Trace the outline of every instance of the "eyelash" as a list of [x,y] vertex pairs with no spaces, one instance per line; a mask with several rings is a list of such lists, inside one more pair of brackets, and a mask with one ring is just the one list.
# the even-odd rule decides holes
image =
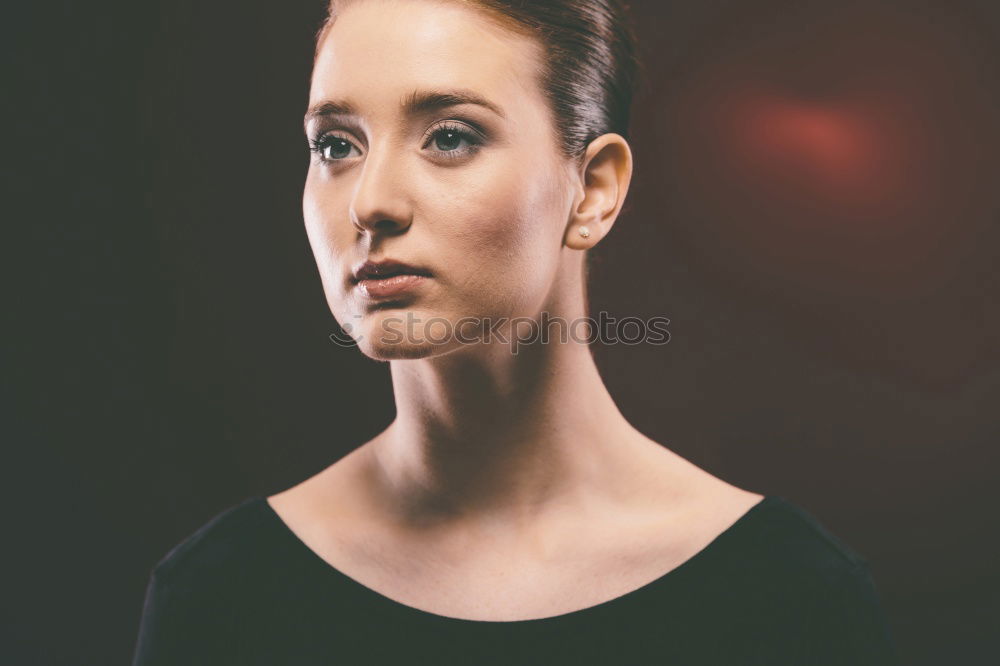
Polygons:
[[[432,152],[447,160],[459,159],[476,152],[483,144],[481,136],[466,129],[464,125],[452,123],[448,123],[437,127],[427,135],[427,141],[422,145],[426,146],[434,142],[439,135],[450,133],[456,134],[459,139],[465,140],[468,146],[463,149],[445,151],[437,150]],[[337,134],[328,133],[310,140],[310,151],[315,154],[321,162],[332,163],[344,161],[348,158],[328,158],[324,157],[325,150],[336,142],[343,141],[354,148],[353,144],[346,138]]]

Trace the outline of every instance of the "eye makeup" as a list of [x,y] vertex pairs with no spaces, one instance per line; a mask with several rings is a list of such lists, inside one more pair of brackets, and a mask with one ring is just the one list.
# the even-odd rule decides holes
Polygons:
[[[487,142],[487,135],[476,123],[465,119],[452,118],[436,123],[424,133],[420,146],[422,150],[427,150],[435,159],[452,160],[460,159],[473,155]],[[352,157],[351,150],[357,150],[357,156],[361,156],[362,152],[345,130],[351,130],[362,135],[357,124],[352,122],[342,122],[339,128],[332,128],[318,131],[318,136],[309,139],[310,150],[321,163],[331,164],[348,160]]]

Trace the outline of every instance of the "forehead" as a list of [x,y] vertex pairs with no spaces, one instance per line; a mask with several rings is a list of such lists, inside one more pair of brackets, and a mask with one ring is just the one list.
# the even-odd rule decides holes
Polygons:
[[508,111],[515,110],[520,100],[526,97],[540,99],[541,46],[533,39],[501,25],[480,10],[455,2],[432,0],[360,0],[347,5],[326,34],[316,58],[310,93],[310,104],[329,98],[349,98],[362,107],[383,108],[415,90],[456,88],[476,91]]

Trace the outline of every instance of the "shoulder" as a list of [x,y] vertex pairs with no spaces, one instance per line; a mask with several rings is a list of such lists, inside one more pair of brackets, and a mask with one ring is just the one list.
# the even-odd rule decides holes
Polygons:
[[261,537],[261,503],[263,499],[259,497],[251,497],[216,514],[168,551],[157,563],[153,570],[153,577],[162,581],[175,579],[180,576],[198,576],[202,574],[211,577],[223,570],[231,570],[236,565],[247,562],[258,551]]
[[779,496],[768,495],[725,532],[702,554],[699,572],[710,579],[706,584],[722,593],[752,605],[765,603],[782,613],[808,612],[814,615],[823,607],[832,611],[835,604],[864,605],[874,602],[874,593],[866,559],[844,541],[829,530],[814,516],[797,505]]
[[898,660],[894,639],[866,558],[825,527],[816,517],[797,505],[777,496],[771,501],[759,534],[761,551],[772,561],[771,578],[782,599],[791,601],[788,606],[796,615],[787,625],[796,627],[800,633],[803,653],[810,663],[894,665]]
[[855,549],[831,531],[815,516],[796,504],[780,496],[769,495],[747,513],[732,531],[723,559],[734,575],[745,583],[748,589],[772,599],[781,599],[791,604],[801,601],[829,600],[849,590],[859,592],[857,603],[865,602],[871,583],[867,560]]
[[754,508],[750,516],[753,529],[746,532],[747,555],[755,558],[761,566],[777,567],[791,573],[810,574],[818,578],[840,579],[845,575],[852,575],[867,568],[867,560],[843,540],[831,532],[819,519],[796,504],[780,496],[770,494]]
[[768,496],[749,513],[726,558],[732,589],[740,597],[732,602],[741,610],[749,625],[766,632],[780,628],[798,654],[800,663],[833,664],[896,664],[895,648],[890,629],[866,559],[822,524],[816,517],[797,505],[779,496]]
[[137,665],[170,664],[233,663],[229,657],[239,644],[223,637],[236,635],[240,621],[238,612],[259,589],[263,577],[257,574],[267,550],[260,519],[260,498],[250,498],[215,515],[166,553],[154,567],[148,582],[137,644],[133,663]]

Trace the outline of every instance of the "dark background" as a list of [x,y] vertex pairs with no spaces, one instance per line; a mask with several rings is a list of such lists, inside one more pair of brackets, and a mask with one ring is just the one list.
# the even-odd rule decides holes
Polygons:
[[[591,307],[619,316],[668,316],[672,338],[667,346],[605,346],[596,350],[602,372],[623,413],[643,432],[732,484],[796,501],[868,559],[906,664],[979,664],[996,654],[1000,586],[997,573],[998,293],[1000,13],[991,1],[878,2],[684,0],[634,3],[647,72],[631,139],[638,164],[626,211],[597,253]],[[382,429],[393,418],[388,368],[327,340],[337,326],[328,311],[301,221],[300,197],[308,160],[302,130],[314,31],[323,15],[323,2],[43,2],[4,21],[14,70],[5,105],[16,112],[7,136],[8,337],[5,347],[6,477],[4,664],[126,664],[132,655],[149,570],[168,549],[220,511],[251,495],[274,494],[317,472]]]

